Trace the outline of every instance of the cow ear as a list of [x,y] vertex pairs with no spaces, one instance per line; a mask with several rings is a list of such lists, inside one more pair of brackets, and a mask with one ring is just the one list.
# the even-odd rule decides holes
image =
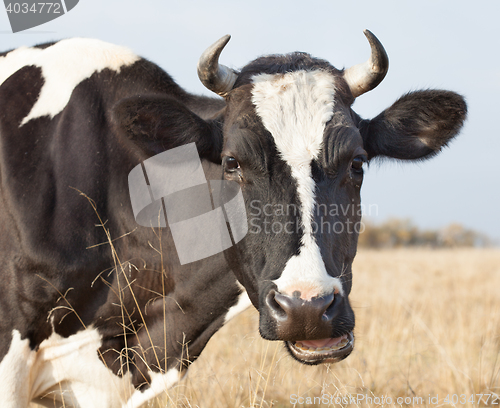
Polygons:
[[118,131],[136,144],[147,154],[151,156],[176,147],[195,142],[200,156],[219,163],[222,147],[222,141],[221,126],[216,120],[210,121],[203,120],[184,105],[172,98],[159,96],[151,96],[136,96],[120,100],[113,109],[113,121]]
[[361,121],[360,130],[363,136],[365,148],[370,157],[382,156],[405,160],[413,160],[429,158],[438,153],[460,130],[467,115],[467,107],[463,97],[453,92],[436,90],[426,90],[413,92],[405,95],[375,118],[369,121]]

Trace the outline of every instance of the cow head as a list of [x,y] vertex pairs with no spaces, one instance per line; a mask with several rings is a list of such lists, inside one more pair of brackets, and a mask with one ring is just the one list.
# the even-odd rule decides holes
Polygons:
[[[345,70],[338,70],[327,62],[302,53],[261,57],[237,72],[218,63],[220,54],[230,37],[224,37],[202,54],[197,71],[205,86],[225,98],[226,107],[210,120],[205,120],[169,99],[148,101],[154,109],[128,101],[119,110],[136,111],[137,122],[154,121],[154,128],[172,129],[172,111],[183,119],[176,122],[184,139],[196,142],[201,153],[208,159],[221,164],[223,178],[239,183],[244,196],[250,233],[224,255],[260,313],[260,333],[264,339],[284,341],[293,357],[304,363],[336,362],[348,356],[354,345],[354,314],[348,300],[352,281],[352,264],[356,251],[358,234],[361,227],[360,196],[364,165],[377,156],[405,160],[419,160],[433,156],[457,134],[465,119],[466,107],[463,98],[453,92],[432,90],[408,93],[372,120],[361,119],[351,108],[355,98],[372,89],[381,82],[388,70],[388,58],[382,45],[370,31],[364,31],[371,45],[371,56],[368,61]],[[155,138],[155,142],[170,136],[166,134]],[[140,109],[149,113],[141,116]]]

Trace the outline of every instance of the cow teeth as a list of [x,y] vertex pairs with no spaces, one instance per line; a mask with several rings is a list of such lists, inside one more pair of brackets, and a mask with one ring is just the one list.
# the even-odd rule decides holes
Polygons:
[[329,346],[319,347],[317,348],[305,346],[302,342],[299,341],[294,343],[295,347],[300,350],[305,352],[314,353],[320,353],[325,354],[329,352],[337,351],[345,347],[349,342],[348,338],[343,338],[340,342],[334,345],[327,347]]

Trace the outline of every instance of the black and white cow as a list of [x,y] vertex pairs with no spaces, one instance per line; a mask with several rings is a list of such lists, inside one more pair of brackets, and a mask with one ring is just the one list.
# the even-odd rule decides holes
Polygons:
[[[31,402],[88,408],[138,407],[174,384],[203,350],[211,335],[251,302],[260,312],[260,333],[264,339],[284,341],[291,356],[303,363],[337,362],[352,353],[354,316],[348,300],[352,278],[351,266],[356,252],[363,164],[377,157],[418,160],[433,156],[458,133],[467,114],[464,99],[451,91],[428,90],[408,93],[371,121],[360,118],[351,108],[354,99],[379,84],[388,70],[388,55],[374,35],[365,31],[372,50],[369,61],[343,71],[305,53],[260,57],[237,72],[217,63],[229,36],[224,37],[203,53],[197,70],[204,85],[224,98],[199,97],[185,92],[159,67],[124,48],[95,40],[73,39],[0,53],[0,174],[1,180],[0,233],[0,392],[3,408],[24,408]],[[199,261],[180,265],[170,228],[137,227],[132,211],[127,178],[133,167],[158,153],[195,142],[207,179],[235,180],[241,188],[249,223],[247,236],[228,250]],[[344,211],[330,211],[333,205]]]

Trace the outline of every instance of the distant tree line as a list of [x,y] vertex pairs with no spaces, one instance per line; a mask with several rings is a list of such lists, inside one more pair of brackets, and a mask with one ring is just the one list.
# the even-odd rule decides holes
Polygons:
[[421,229],[416,226],[409,219],[390,219],[381,224],[376,224],[370,221],[364,220],[364,231],[360,232],[359,241],[359,247],[376,248],[419,247],[443,248],[466,247],[486,247],[494,245],[491,239],[486,235],[465,227],[458,223],[453,223],[441,229]]

